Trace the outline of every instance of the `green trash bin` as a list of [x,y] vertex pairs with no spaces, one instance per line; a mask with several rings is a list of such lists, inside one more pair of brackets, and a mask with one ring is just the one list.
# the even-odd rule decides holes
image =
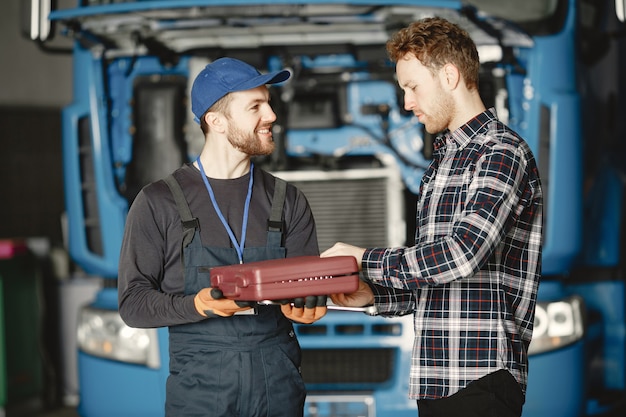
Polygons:
[[35,399],[40,399],[43,392],[43,364],[41,356],[41,317],[42,307],[40,262],[29,250],[25,242],[18,240],[0,240],[0,411],[8,406],[25,402]]

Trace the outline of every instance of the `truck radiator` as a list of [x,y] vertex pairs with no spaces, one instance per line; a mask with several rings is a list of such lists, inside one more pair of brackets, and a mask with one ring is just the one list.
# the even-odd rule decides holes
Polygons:
[[306,384],[323,384],[327,389],[329,385],[339,385],[343,389],[351,386],[355,389],[372,389],[375,385],[384,384],[393,378],[395,350],[391,348],[360,348],[356,349],[353,347],[344,349],[303,349],[302,368],[303,378]]
[[297,186],[307,197],[316,222],[320,252],[332,246],[335,242],[340,241],[363,247],[375,247],[396,246],[404,244],[406,231],[404,219],[404,198],[402,181],[398,170],[393,167],[383,167],[379,168],[353,169],[330,171],[287,171],[274,173],[278,176]]

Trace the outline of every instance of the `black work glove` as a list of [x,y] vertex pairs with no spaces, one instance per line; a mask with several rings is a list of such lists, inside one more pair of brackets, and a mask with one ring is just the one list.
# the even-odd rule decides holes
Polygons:
[[281,310],[284,316],[291,321],[303,324],[310,324],[322,318],[327,313],[327,305],[326,307],[327,296],[323,295],[324,296],[315,296],[299,297],[292,300],[292,302],[288,302],[281,305]]
[[295,298],[293,301],[294,307],[300,308],[304,307],[310,309],[312,308],[325,306],[327,302],[327,295],[322,295],[320,296],[311,296]]
[[[257,302],[251,301],[237,300],[233,300],[237,306],[242,307],[254,307],[256,303]],[[212,288],[211,291],[211,296],[215,299],[219,299],[224,298],[223,292],[220,289],[216,288]]]

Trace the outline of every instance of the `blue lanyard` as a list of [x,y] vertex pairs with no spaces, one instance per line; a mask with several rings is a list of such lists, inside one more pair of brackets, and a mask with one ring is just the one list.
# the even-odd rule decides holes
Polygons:
[[243,219],[241,237],[241,243],[238,242],[235,236],[222,213],[216,201],[214,193],[208,180],[199,156],[196,161],[199,167],[204,182],[211,199],[213,206],[228,234],[237,252],[240,263],[243,263],[243,250],[244,250],[249,212],[249,208],[252,194],[253,182],[253,169],[254,165],[251,161],[250,168],[250,176],[247,195],[244,207]]

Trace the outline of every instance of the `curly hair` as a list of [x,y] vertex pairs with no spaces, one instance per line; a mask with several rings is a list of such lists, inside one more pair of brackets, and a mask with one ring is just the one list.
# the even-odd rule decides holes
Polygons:
[[413,54],[420,62],[434,73],[448,63],[455,65],[460,72],[466,85],[470,89],[478,89],[479,68],[480,62],[476,46],[467,31],[443,18],[437,17],[431,17],[414,22],[407,27],[396,32],[387,43],[386,48],[391,60],[396,62],[408,54]]

